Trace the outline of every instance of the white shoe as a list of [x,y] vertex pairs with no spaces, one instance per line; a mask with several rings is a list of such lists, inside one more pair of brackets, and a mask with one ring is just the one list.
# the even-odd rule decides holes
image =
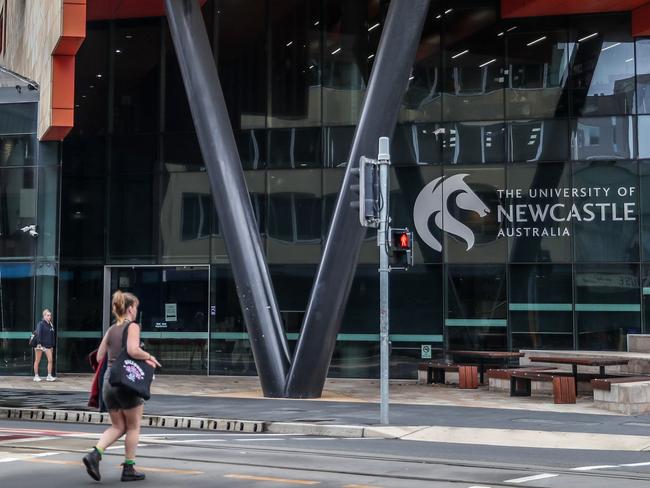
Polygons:
[[50,375],[48,375],[46,379],[46,381],[51,382],[56,381],[56,378]]
[[33,381],[36,382],[40,382],[43,380],[39,377],[41,376],[36,375],[35,377],[34,375]]

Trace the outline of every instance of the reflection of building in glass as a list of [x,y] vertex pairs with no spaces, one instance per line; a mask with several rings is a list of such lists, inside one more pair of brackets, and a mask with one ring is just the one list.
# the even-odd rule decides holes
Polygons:
[[[392,157],[390,210],[395,225],[413,228],[413,206],[424,186],[435,179],[459,173],[491,211],[486,217],[448,202],[448,213],[472,230],[473,248],[430,219],[430,230],[443,249],[436,252],[416,235],[416,265],[407,273],[392,273],[392,310],[394,376],[410,377],[422,344],[454,348],[619,349],[628,331],[650,332],[649,218],[650,148],[650,40],[633,36],[629,12],[503,19],[499,0],[432,2],[391,144]],[[25,341],[39,308],[52,307],[59,325],[58,366],[61,371],[82,371],[108,317],[104,287],[135,287],[145,298],[151,343],[176,366],[176,372],[255,374],[220,221],[216,214],[180,71],[165,18],[155,11],[137,18],[108,18],[96,8],[100,0],[87,0],[86,38],[61,42],[77,45],[72,91],[52,87],[52,55],[62,33],[27,19],[8,19],[9,38],[0,65],[22,76],[0,69],[0,372],[25,373],[29,370]],[[203,10],[264,251],[289,341],[296,340],[343,175],[382,32],[386,2],[330,0],[220,2],[205,0]],[[378,372],[376,234],[369,232],[364,242],[330,373],[337,376],[373,377]],[[635,202],[634,220],[614,220],[610,209],[602,222],[571,221],[554,226],[569,230],[570,236],[525,235],[498,237],[497,205],[616,204]],[[497,197],[497,189],[532,190],[609,187],[609,196]],[[20,57],[31,49],[41,53],[36,64]],[[52,17],[57,20],[62,0],[51,0]],[[633,189],[634,195],[617,196],[618,188]],[[19,230],[34,225],[38,238]],[[552,225],[540,222],[524,226],[541,229]],[[50,103],[59,92],[70,96]]]

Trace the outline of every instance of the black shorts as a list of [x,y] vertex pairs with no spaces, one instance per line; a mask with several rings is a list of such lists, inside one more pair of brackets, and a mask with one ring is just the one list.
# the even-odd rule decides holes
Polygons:
[[103,391],[102,391],[104,402],[108,410],[126,410],[137,407],[144,404],[144,400],[140,397],[136,395],[129,390],[122,387],[116,387],[111,385],[106,377],[103,386]]

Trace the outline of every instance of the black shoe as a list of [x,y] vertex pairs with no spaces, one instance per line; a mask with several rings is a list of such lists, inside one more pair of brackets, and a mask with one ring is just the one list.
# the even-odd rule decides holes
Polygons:
[[101,456],[95,448],[92,452],[83,457],[83,462],[86,468],[87,472],[94,480],[99,481],[101,480],[101,477],[99,469],[99,463],[101,459]]
[[139,481],[145,479],[145,474],[139,472],[135,470],[135,466],[132,464],[122,464],[123,468],[121,479],[122,482],[133,481]]

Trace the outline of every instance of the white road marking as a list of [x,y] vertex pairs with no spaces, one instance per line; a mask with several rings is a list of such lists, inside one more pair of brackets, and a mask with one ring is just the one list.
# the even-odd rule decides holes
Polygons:
[[515,484],[544,479],[560,476],[558,474],[542,473],[542,474],[525,477],[517,478],[503,481],[506,483],[515,483]]
[[152,443],[161,444],[168,444],[191,443],[195,443],[216,442],[226,442],[226,439],[200,439],[178,440],[155,440],[152,439],[148,440]]
[[571,470],[578,471],[588,471],[601,469],[614,468],[619,467],[616,465],[597,465],[595,466],[585,466],[573,468],[571,468]]
[[[37,453],[20,455],[20,457],[14,457],[0,458],[0,463],[6,463],[18,461],[24,461],[36,458],[40,458],[57,455],[62,454],[59,452],[47,452],[45,453]],[[5,452],[0,452],[0,455],[5,454],[9,454]]]
[[490,486],[480,485],[473,485],[469,487],[467,488],[491,488]]
[[[109,450],[124,449],[125,446],[123,445],[119,445],[115,446],[111,446],[104,449],[105,450]],[[146,444],[138,444],[137,447],[148,447],[148,445]]]
[[646,466],[650,465],[650,462],[641,462],[637,463],[621,464],[618,466],[625,467],[631,467]]
[[233,439],[234,442],[246,442],[265,441],[282,441],[285,439],[277,438],[247,438],[243,439]]

